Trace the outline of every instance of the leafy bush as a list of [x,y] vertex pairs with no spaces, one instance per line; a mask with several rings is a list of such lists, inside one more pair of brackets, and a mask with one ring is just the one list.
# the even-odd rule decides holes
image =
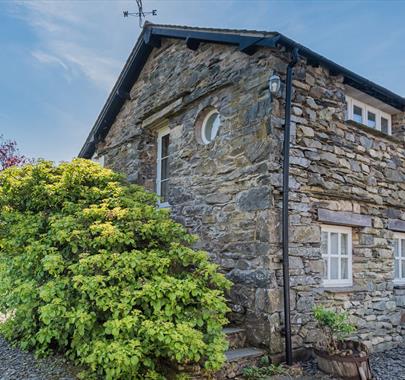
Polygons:
[[[346,338],[356,330],[354,325],[348,322],[348,315],[342,311],[338,313],[331,310],[328,310],[320,306],[314,308],[313,313],[315,318],[325,337],[322,348],[330,352],[338,351],[338,343]],[[322,341],[319,346],[322,346]]]
[[281,364],[270,363],[268,356],[263,356],[259,362],[259,366],[248,366],[243,369],[243,375],[245,379],[252,380],[256,380],[267,379],[271,376],[278,375],[284,375],[288,374],[288,369]]
[[70,163],[63,163],[57,166],[45,161],[19,168],[13,167],[0,173],[0,312],[11,314],[10,319],[0,327],[1,333],[24,349],[34,349],[39,356],[60,351],[87,369],[86,378],[125,379],[163,379],[166,365],[196,363],[214,371],[222,365],[227,344],[222,332],[227,310],[223,292],[230,284],[208,260],[206,253],[189,248],[195,239],[180,225],[171,220],[167,211],[156,208],[156,197],[138,186],[126,184],[120,176],[90,161],[77,159]]
[[269,376],[279,375],[283,375],[287,373],[286,369],[283,368],[282,365],[278,364],[270,364],[270,365],[263,367],[245,367],[243,370],[243,377],[249,380],[254,380],[269,379]]

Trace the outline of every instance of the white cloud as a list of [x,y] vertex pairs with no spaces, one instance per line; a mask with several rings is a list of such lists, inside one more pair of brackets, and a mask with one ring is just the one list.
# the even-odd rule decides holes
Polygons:
[[[100,36],[100,25],[106,26],[104,32],[107,37],[112,28],[108,25],[103,25],[103,17],[108,18],[111,14],[101,6],[96,6],[101,3],[84,2],[38,1],[25,1],[16,3],[13,12],[14,16],[23,20],[32,27],[39,39],[40,43],[32,52],[32,56],[38,61],[44,64],[57,65],[64,69],[66,78],[71,80],[72,76],[66,76],[66,72],[79,76],[81,75],[101,89],[106,91],[111,89],[123,63],[123,59],[117,59],[116,48],[106,49],[104,44],[109,42],[98,40],[96,36]],[[118,4],[114,4],[115,9]],[[110,4],[106,3],[109,8]]]
[[60,41],[55,41],[52,45],[53,51],[65,62],[70,66],[81,71],[87,78],[103,88],[110,89],[114,83],[114,82],[121,67],[121,63],[115,59],[105,56],[100,55],[96,51],[84,47],[72,42]]
[[40,63],[55,65],[58,65],[68,71],[69,69],[67,65],[59,58],[53,55],[37,50],[39,51],[34,51],[31,53],[33,57],[37,59]]

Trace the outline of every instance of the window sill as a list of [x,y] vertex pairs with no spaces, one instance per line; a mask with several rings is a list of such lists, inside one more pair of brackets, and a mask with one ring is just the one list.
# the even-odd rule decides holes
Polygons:
[[162,209],[170,209],[171,207],[171,205],[167,202],[163,202],[165,203],[158,203],[158,207]]
[[324,286],[318,290],[322,291],[320,292],[333,293],[348,293],[363,292],[367,291],[367,288],[363,287],[355,286],[343,286],[339,287],[335,286]]
[[349,120],[345,120],[346,124],[353,126],[362,130],[375,136],[384,138],[391,141],[399,144],[403,144],[403,141],[393,136],[380,131],[367,126],[367,125],[360,123],[350,119],[347,119]]
[[405,282],[403,282],[401,281],[402,282],[397,281],[399,282],[394,281],[393,285],[394,289],[405,289]]

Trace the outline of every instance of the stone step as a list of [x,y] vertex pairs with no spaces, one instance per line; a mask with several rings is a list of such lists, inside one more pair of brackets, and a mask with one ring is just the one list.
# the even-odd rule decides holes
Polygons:
[[236,327],[228,327],[223,329],[223,331],[226,335],[229,345],[229,349],[243,348],[246,344],[246,336],[245,329],[240,328]]
[[246,358],[255,358],[263,356],[266,352],[265,350],[254,347],[244,347],[246,348],[241,348],[230,350],[228,350],[225,354],[227,361],[227,362],[231,362],[240,360]]
[[253,366],[258,365],[260,358],[267,354],[265,350],[253,347],[247,347],[234,349],[229,350],[225,353],[227,361],[224,366],[220,371],[215,374],[214,378],[218,380],[232,379],[242,374],[243,370],[246,366]]
[[247,347],[245,348],[240,348],[228,350],[225,354],[226,358],[226,362],[220,371],[216,372],[212,377],[208,377],[202,373],[200,367],[196,366],[177,366],[176,368],[172,368],[167,374],[167,379],[174,379],[176,374],[181,373],[186,374],[190,380],[209,380],[207,379],[224,380],[232,379],[243,374],[243,369],[247,366],[253,366],[258,365],[261,357],[268,353],[264,350],[252,347]]

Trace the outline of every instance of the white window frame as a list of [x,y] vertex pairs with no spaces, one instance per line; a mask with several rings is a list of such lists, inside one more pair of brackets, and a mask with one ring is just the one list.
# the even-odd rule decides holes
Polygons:
[[[156,192],[159,197],[161,196],[161,185],[162,181],[161,177],[162,171],[161,160],[164,158],[170,157],[168,156],[162,157],[162,138],[167,135],[171,136],[170,135],[170,128],[167,126],[158,130],[157,139],[157,156],[156,183]],[[158,202],[159,207],[164,208],[170,207],[170,206],[169,202],[162,202],[161,203],[160,198]],[[167,181],[169,180],[168,178]]]
[[[332,225],[321,225],[321,240],[322,238],[322,232],[328,232],[328,252],[326,255],[322,254],[322,260],[327,259],[327,269],[328,271],[327,278],[322,280],[325,287],[345,287],[353,285],[352,272],[352,227],[347,227]],[[340,279],[341,275],[341,259],[342,255],[340,253],[341,249],[341,234],[348,234],[348,252],[347,256],[348,262],[348,279]],[[338,243],[338,247],[339,255],[331,255],[330,252],[331,248],[330,241],[330,233],[339,233]],[[331,267],[330,265],[331,257],[335,257],[339,258],[339,262],[338,275],[339,279],[330,279]]]
[[[353,110],[354,106],[356,106],[362,109],[363,120],[362,124],[366,126],[371,129],[375,129],[381,132],[381,119],[382,117],[388,120],[388,135],[392,135],[392,119],[391,115],[365,103],[353,98],[349,96],[346,96],[347,110],[347,120],[354,120],[354,114]],[[374,128],[368,126],[368,112],[373,112],[376,116],[376,127]]]
[[[399,258],[399,271],[400,277],[398,278],[395,277],[395,267],[394,269],[393,276],[395,285],[396,284],[405,284],[405,273],[402,273],[402,266],[400,262],[405,261],[405,257],[401,257],[401,245],[405,243],[405,233],[395,233],[394,236],[394,240],[398,240]],[[393,254],[394,264],[396,259],[395,252],[395,247],[393,251]]]
[[366,116],[366,112],[365,105],[362,103],[354,99],[351,100],[351,105],[349,108],[349,116],[351,120],[354,120],[354,106],[355,106],[359,107],[362,111],[362,119],[363,119],[361,124],[364,124],[365,126]]
[[[221,116],[218,110],[216,109],[214,109],[207,113],[207,114],[204,118],[201,129],[201,138],[204,144],[207,145],[214,141],[218,134],[221,127]],[[218,114],[218,119],[219,117],[220,124],[217,130],[215,135],[212,140],[207,140],[206,135],[206,129],[208,121],[213,114]]]
[[98,156],[97,154],[94,154],[91,159],[92,161],[97,163],[101,165],[100,166],[104,167],[105,165],[105,156],[103,155]]

